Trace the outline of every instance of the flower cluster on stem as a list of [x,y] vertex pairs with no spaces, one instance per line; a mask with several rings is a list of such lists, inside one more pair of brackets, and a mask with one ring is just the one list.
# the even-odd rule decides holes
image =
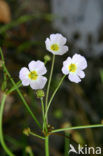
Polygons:
[[62,35],[58,33],[56,34],[52,34],[51,33],[50,38],[46,38],[45,43],[46,48],[49,52],[53,54],[51,68],[50,75],[48,81],[47,89],[45,97],[45,105],[44,102],[44,93],[43,89],[45,86],[48,78],[44,77],[44,74],[46,74],[47,70],[45,66],[46,63],[52,59],[47,55],[44,58],[44,63],[41,61],[40,60],[36,61],[32,61],[28,64],[28,68],[25,67],[21,68],[20,72],[19,73],[19,77],[21,81],[23,86],[28,86],[29,84],[32,89],[36,90],[37,98],[39,98],[41,102],[42,115],[43,119],[43,127],[42,125],[44,135],[46,136],[46,140],[45,147],[47,151],[48,143],[48,136],[47,138],[48,130],[48,112],[53,99],[55,95],[62,83],[66,76],[67,75],[68,75],[68,79],[73,82],[77,83],[81,82],[81,78],[82,80],[85,76],[85,74],[83,70],[87,67],[87,62],[85,58],[79,54],[75,54],[72,58],[70,57],[67,58],[63,63],[62,72],[64,75],[58,84],[58,85],[54,91],[50,99],[49,98],[49,94],[52,78],[54,66],[55,58],[56,55],[62,55],[68,52],[69,49],[67,45],[66,46],[67,39]]
[[[1,59],[2,58],[0,61],[0,67],[2,67],[4,71],[9,78],[13,86],[12,88],[6,91],[7,95],[16,90],[21,99],[25,106],[28,111],[40,129],[42,128],[42,129],[44,136],[39,135],[35,133],[31,132],[30,128],[24,129],[23,133],[28,136],[31,135],[44,140],[45,142],[45,156],[49,156],[49,135],[52,135],[53,133],[60,132],[68,130],[77,129],[90,128],[99,127],[103,127],[103,125],[101,124],[82,126],[70,127],[54,130],[50,127],[53,127],[48,124],[48,115],[49,109],[54,98],[58,90],[62,84],[67,75],[69,77],[68,78],[71,82],[80,83],[83,78],[85,77],[85,72],[83,70],[87,68],[87,61],[85,57],[81,55],[76,53],[72,57],[68,56],[66,60],[63,62],[63,66],[61,70],[63,74],[63,75],[57,86],[54,91],[51,95],[51,98],[49,95],[50,88],[51,84],[56,55],[60,55],[60,56],[68,52],[69,48],[66,44],[67,40],[62,34],[56,33],[58,34],[51,34],[50,37],[46,38],[45,43],[46,49],[53,55],[52,58],[52,62],[50,57],[49,55],[45,55],[44,60],[44,62],[43,62],[39,60],[33,60],[28,64],[28,68],[23,66],[20,70],[19,74],[20,82],[16,83],[15,83],[7,69],[5,63],[2,51],[0,48]],[[31,110],[23,96],[19,89],[20,86],[21,88],[21,85],[25,86],[29,86],[36,92],[37,98],[41,101],[42,118],[43,119],[42,126],[39,122],[32,111]],[[6,99],[6,98],[5,94],[4,96],[1,103],[0,116],[0,133],[1,143],[3,147],[7,154],[11,154],[13,156],[12,152],[9,150],[5,144],[3,137],[2,126],[2,121],[4,104]],[[48,82],[46,76],[43,76],[47,73],[46,64],[47,63],[51,61],[51,65],[50,75],[48,79]],[[31,148],[27,148],[26,150],[28,153],[32,152]],[[47,81],[48,83],[46,89],[46,94],[43,89],[45,88]],[[3,85],[3,92],[6,88],[7,82],[6,85]],[[4,79],[6,82],[6,77],[4,74]]]

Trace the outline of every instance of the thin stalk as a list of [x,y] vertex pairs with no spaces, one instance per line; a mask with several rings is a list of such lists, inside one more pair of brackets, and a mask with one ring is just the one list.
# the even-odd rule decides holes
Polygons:
[[47,135],[45,138],[45,156],[49,156],[49,137]]
[[50,87],[52,77],[54,66],[55,59],[55,55],[53,55],[51,69],[49,79],[47,89],[46,96],[45,107],[45,111],[47,108],[48,100]]
[[3,112],[6,99],[7,95],[5,93],[2,98],[0,110],[0,141],[3,148],[8,155],[13,156],[14,156],[14,155],[6,145],[4,141],[3,132],[3,127],[2,129],[3,121]]
[[36,137],[41,139],[45,139],[45,137],[43,137],[34,133],[30,131],[29,134]]
[[44,120],[44,112],[45,114],[44,109],[44,105],[43,98],[41,98],[41,102],[42,112],[43,122]]
[[[64,156],[69,156],[69,152],[68,154],[69,148],[68,150],[70,142],[69,138],[69,133],[65,132],[65,139],[64,152]],[[68,137],[66,137],[67,135]]]
[[58,85],[52,95],[48,104],[45,114],[45,118],[47,118],[48,111],[51,103],[54,97],[62,83],[66,75],[64,75],[61,79]]
[[[9,78],[11,82],[15,88],[17,92],[25,106],[28,111],[36,123],[39,127],[40,129],[41,127],[41,126],[39,122],[31,110],[27,103],[22,94],[16,85],[15,81],[13,80],[5,65],[4,63],[3,66],[4,72],[6,72],[6,73]],[[0,47],[0,52],[2,60],[4,61],[4,57],[1,49]]]
[[94,128],[103,127],[103,124],[93,124],[95,125],[91,125],[79,126],[71,127],[60,129],[53,130],[51,133],[64,132],[62,131],[73,130],[77,130],[81,129]]
[[13,87],[6,92],[6,94],[9,94],[16,90],[17,87],[18,88],[20,88],[22,85],[21,81],[17,82],[16,85],[16,89],[13,85]]
[[42,114],[43,120],[43,131],[44,133],[44,128],[47,132],[46,128],[46,124],[45,117],[44,118],[45,112],[44,105],[43,98],[39,99],[41,100]]
[[[2,88],[1,86],[3,92],[6,88],[7,84],[7,77],[5,73],[3,74],[4,80],[2,84]],[[2,61],[3,65],[4,63],[4,59],[3,55],[1,55]]]
[[1,86],[2,91],[5,91],[7,84],[7,78],[5,72],[4,74],[3,77],[4,75],[4,80],[2,84],[2,88]]

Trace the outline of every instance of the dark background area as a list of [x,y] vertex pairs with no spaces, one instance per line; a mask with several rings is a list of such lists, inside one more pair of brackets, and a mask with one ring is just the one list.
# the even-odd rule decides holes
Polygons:
[[[98,124],[102,122],[103,116],[103,56],[102,49],[98,52],[95,47],[95,53],[93,53],[95,45],[103,43],[103,38],[102,21],[100,26],[96,30],[97,35],[96,42],[93,43],[93,37],[91,33],[87,34],[86,35],[88,39],[88,43],[85,48],[78,47],[76,43],[81,35],[77,28],[74,35],[69,37],[67,33],[62,31],[62,27],[60,30],[55,27],[55,20],[62,17],[56,16],[53,11],[53,2],[46,0],[17,0],[19,1],[13,0],[4,1],[0,0],[0,7],[3,7],[0,10],[0,45],[2,48],[5,57],[5,61],[8,69],[16,83],[19,79],[18,75],[20,68],[27,65],[32,60],[44,60],[44,56],[48,54],[52,56],[45,48],[45,40],[50,34],[55,33],[61,33],[68,38],[68,45],[70,49],[68,53],[62,56],[56,56],[56,60],[55,65],[50,93],[52,93],[59,81],[62,76],[61,67],[62,69],[62,62],[69,56],[73,56],[74,53],[79,53],[87,58],[88,63],[88,67],[86,70],[86,76],[80,84],[71,83],[67,78],[65,80],[52,103],[51,107],[49,111],[49,124],[57,128],[65,127],[68,125],[74,126],[94,124]],[[20,156],[27,155],[25,149],[27,146],[31,146],[34,156],[44,156],[44,142],[32,136],[28,137],[22,133],[25,128],[30,127],[32,131],[42,134],[39,130],[29,114],[28,113],[25,108],[16,92],[14,92],[8,96],[6,101],[4,114],[3,127],[5,140],[7,144],[10,148],[17,156],[22,155]],[[94,147],[99,146],[101,147],[103,143],[103,137],[102,128],[93,128],[95,129],[74,130],[70,132],[70,138],[69,140],[76,148],[78,144],[92,146]],[[42,115],[40,103],[36,96],[35,92],[29,87],[21,87],[21,90],[30,107],[39,120],[42,123]],[[51,156],[64,156],[64,144],[65,140],[64,133],[59,134],[61,135],[54,135],[50,137],[50,148]],[[0,86],[2,85],[3,73],[0,68]],[[46,76],[48,77],[50,69],[51,61],[47,65],[48,71]],[[0,146],[0,155],[5,156],[6,154]],[[12,87],[10,81],[8,81],[8,88]],[[0,101],[2,96],[2,92],[0,89]],[[69,26],[68,29],[69,32]]]

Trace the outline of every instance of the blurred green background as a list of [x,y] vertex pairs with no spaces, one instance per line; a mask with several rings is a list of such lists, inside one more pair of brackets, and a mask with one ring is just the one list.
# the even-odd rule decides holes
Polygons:
[[[88,35],[88,44],[86,50],[80,47],[80,48],[75,45],[78,40],[78,36],[80,36],[82,32],[78,32],[75,26],[75,35],[69,39],[69,35],[61,28],[60,30],[54,25],[57,18],[61,19],[61,14],[59,17],[55,15],[54,6],[55,5],[53,1],[45,0],[7,0],[9,1],[0,0],[0,45],[2,48],[4,54],[7,67],[16,83],[19,79],[18,75],[20,68],[27,65],[32,60],[42,60],[46,54],[50,54],[52,56],[45,48],[45,39],[52,33],[63,33],[68,39],[69,52],[62,56],[57,56],[56,59],[52,83],[50,93],[52,93],[59,81],[62,76],[61,70],[62,66],[62,62],[68,57],[66,56],[72,56],[75,52],[85,56],[88,61],[88,67],[86,70],[86,76],[80,84],[76,84],[72,83],[66,78],[63,84],[58,92],[56,97],[53,101],[51,107],[49,111],[49,124],[57,128],[65,127],[68,125],[73,125],[71,126],[94,124],[101,123],[103,118],[103,53],[96,52],[96,47],[95,50],[95,55],[93,52],[93,48],[97,43],[93,42],[93,37],[91,33],[85,35]],[[35,156],[44,156],[44,142],[32,136],[28,137],[22,133],[25,128],[30,127],[33,132],[41,133],[32,119],[29,115],[16,92],[15,92],[7,97],[4,114],[3,127],[5,140],[7,144],[14,153],[18,156],[23,156],[28,155],[26,151],[26,147],[30,145]],[[79,143],[82,145],[86,144],[89,146],[102,146],[103,142],[103,137],[102,128],[94,128],[96,129],[77,130],[79,131],[74,130],[70,132],[70,141],[75,147]],[[21,87],[21,90],[27,101],[32,110],[41,123],[42,119],[42,115],[40,103],[36,96],[35,92],[29,87]],[[51,156],[64,156],[64,146],[65,138],[62,132],[60,135],[55,135],[50,137],[50,146]],[[96,31],[98,35],[96,39],[100,45],[103,41],[103,36],[102,23]],[[0,68],[0,87],[3,79],[3,73]],[[0,147],[0,155],[4,156],[6,155],[1,146]],[[48,69],[47,78],[50,70],[51,61],[46,65]],[[0,100],[1,102],[2,92],[0,89]],[[8,87],[12,87],[9,81],[8,82]],[[65,8],[62,9],[66,12]],[[73,5],[70,2],[69,5]],[[67,17],[69,15],[65,13]],[[68,32],[70,31],[68,27]]]

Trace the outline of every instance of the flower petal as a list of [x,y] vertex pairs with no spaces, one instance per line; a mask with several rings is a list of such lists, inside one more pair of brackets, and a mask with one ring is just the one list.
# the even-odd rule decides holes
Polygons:
[[85,76],[85,75],[84,71],[81,70],[77,72],[77,74],[80,78],[84,78]]
[[48,37],[45,41],[46,49],[49,51],[50,50],[51,42],[49,38]]
[[87,62],[84,56],[82,56],[79,54],[75,54],[72,59],[72,62],[77,64],[78,68],[82,69],[82,70],[86,68],[87,68]]
[[81,82],[81,79],[75,74],[69,74],[68,79],[73,82],[77,83]]
[[21,68],[21,69],[19,73],[19,77],[21,81],[22,80],[28,79],[29,70],[25,67]]
[[66,46],[61,46],[59,51],[55,52],[55,55],[61,55],[65,54],[68,50],[69,48]]
[[28,65],[30,71],[35,71],[36,67],[36,61],[32,60],[34,61],[31,61]]
[[43,76],[38,76],[37,80],[34,80],[30,81],[30,85],[32,89],[36,90],[39,89],[43,89],[47,81],[47,78]]
[[69,73],[68,67],[67,69],[64,65],[62,68],[62,70],[63,74],[68,75]]
[[22,85],[24,86],[28,86],[30,84],[30,80],[29,79],[26,79],[22,80]]
[[72,60],[71,57],[69,57],[63,62],[63,66],[69,66],[70,65]]
[[38,60],[39,61],[31,61],[28,66],[29,66],[30,71],[36,71],[38,75],[44,75],[47,71],[47,70],[43,62]]
[[50,40],[54,43],[60,43],[58,44],[62,45],[66,44],[67,40],[65,37],[62,37],[64,36],[58,33],[56,34],[51,34],[50,36]]

